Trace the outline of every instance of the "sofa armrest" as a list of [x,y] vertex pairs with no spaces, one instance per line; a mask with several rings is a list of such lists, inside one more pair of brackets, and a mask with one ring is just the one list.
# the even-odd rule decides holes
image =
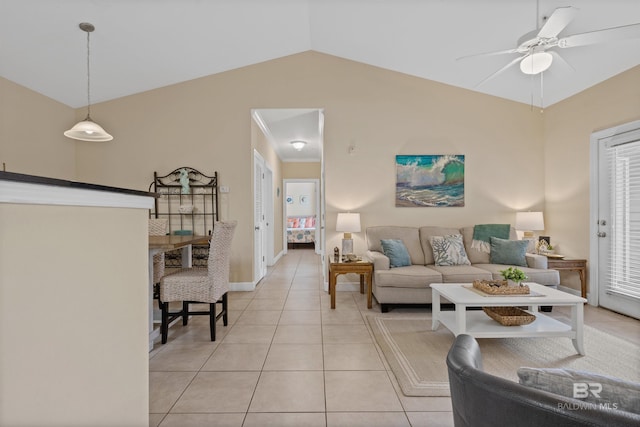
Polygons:
[[390,270],[390,262],[389,258],[382,253],[377,251],[367,251],[366,256],[373,262],[374,266],[374,270]]
[[546,256],[536,254],[526,253],[525,255],[528,268],[544,269],[548,269],[548,260]]

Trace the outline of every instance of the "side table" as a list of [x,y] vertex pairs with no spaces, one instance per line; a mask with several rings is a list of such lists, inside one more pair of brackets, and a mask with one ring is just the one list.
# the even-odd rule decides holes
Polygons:
[[367,282],[367,308],[372,309],[372,285],[373,263],[366,261],[355,261],[353,262],[329,262],[329,293],[331,296],[331,308],[335,310],[336,300],[336,288],[337,276],[343,274],[354,273],[360,275],[360,293],[364,293],[365,277]]
[[548,268],[557,270],[562,271],[575,271],[579,273],[581,284],[581,296],[585,299],[587,295],[586,274],[586,268],[587,260],[583,259],[558,259],[548,258]]

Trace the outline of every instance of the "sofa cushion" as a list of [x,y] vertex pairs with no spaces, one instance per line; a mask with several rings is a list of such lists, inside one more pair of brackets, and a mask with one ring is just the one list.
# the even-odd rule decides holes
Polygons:
[[412,265],[410,266],[394,268],[387,270],[374,270],[374,279],[376,286],[383,287],[412,288],[426,288],[432,283],[442,283],[442,278],[441,274],[434,270],[424,266]]
[[411,265],[411,260],[408,252],[402,240],[396,239],[381,239],[381,246],[382,246],[384,255],[388,257],[390,262],[390,268],[407,266]]
[[412,264],[417,265],[425,265],[424,253],[420,244],[419,231],[417,227],[389,226],[375,226],[366,228],[366,237],[368,250],[383,252],[380,241],[383,239],[397,239],[402,240],[410,256]]
[[[486,264],[490,263],[490,254],[472,248],[473,234],[474,230],[474,226],[468,226],[460,229],[460,231],[463,236],[464,243],[468,258],[472,264]],[[512,226],[510,229],[510,240],[517,240],[517,235],[515,230]]]
[[[527,275],[528,279],[526,282],[532,282],[547,286],[557,287],[560,282],[559,272],[557,270],[549,269],[537,269],[526,267],[518,267]],[[499,264],[474,264],[475,267],[488,271],[492,274],[491,280],[503,280],[502,276],[499,270],[504,270],[506,266]]]
[[612,408],[615,404],[616,409],[634,413],[640,414],[640,384],[612,377],[605,376],[593,373],[568,369],[539,368],[520,368],[517,372],[520,384],[559,395],[576,399],[596,405],[607,404]]
[[431,237],[436,236],[442,236],[449,235],[460,234],[459,229],[455,228],[451,228],[435,226],[425,226],[419,228],[419,232],[420,242],[424,255],[425,261],[425,265],[431,265],[435,263],[432,246],[430,242]]
[[443,283],[471,283],[475,280],[492,280],[492,273],[484,269],[469,265],[447,266],[435,266],[428,266],[434,269],[442,275]]
[[431,246],[432,246],[435,265],[440,266],[469,265],[471,264],[467,257],[463,242],[462,235],[458,234],[451,234],[453,235],[439,236],[432,236],[430,240]]
[[490,262],[493,264],[500,264],[525,267],[527,266],[527,262],[525,256],[529,241],[525,240],[509,240],[493,237],[490,238],[491,243]]

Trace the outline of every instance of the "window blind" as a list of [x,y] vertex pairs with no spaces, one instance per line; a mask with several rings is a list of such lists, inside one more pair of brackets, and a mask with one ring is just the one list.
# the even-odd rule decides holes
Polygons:
[[619,144],[610,143],[607,149],[610,189],[610,218],[611,224],[610,231],[609,272],[606,284],[606,293],[612,293],[640,300],[640,140],[635,141]]

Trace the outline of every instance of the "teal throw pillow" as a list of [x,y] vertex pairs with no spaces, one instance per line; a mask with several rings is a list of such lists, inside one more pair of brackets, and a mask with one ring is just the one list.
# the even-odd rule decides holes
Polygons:
[[390,267],[398,267],[407,266],[411,265],[411,260],[408,252],[402,240],[394,239],[381,239],[381,243],[383,250],[384,255],[388,257],[390,261]]
[[490,239],[490,262],[493,264],[500,264],[527,267],[526,257],[525,256],[529,242],[528,240],[509,240],[492,237]]

